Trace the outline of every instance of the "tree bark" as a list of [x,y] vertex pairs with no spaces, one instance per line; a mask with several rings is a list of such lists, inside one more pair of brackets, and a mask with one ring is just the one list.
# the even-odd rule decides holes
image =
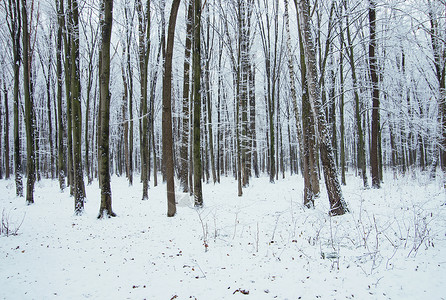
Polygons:
[[369,27],[370,31],[369,52],[369,59],[372,90],[372,121],[371,144],[371,151],[370,156],[372,184],[372,188],[380,188],[379,167],[379,131],[380,127],[379,123],[379,108],[380,104],[379,95],[379,91],[377,71],[377,60],[375,55],[376,45],[376,5],[374,0],[369,0]]
[[201,154],[200,119],[201,121],[201,42],[200,44],[201,36],[200,34],[201,30],[201,0],[194,0],[194,28],[193,32],[194,36],[193,47],[193,79],[194,83],[193,92],[194,114],[193,131],[193,148],[194,190],[194,205],[197,207],[202,207],[203,205],[202,187],[201,178],[202,173]]
[[19,131],[20,127],[19,120],[20,103],[19,96],[19,88],[20,66],[22,61],[20,55],[20,48],[21,26],[22,26],[19,0],[9,0],[8,2],[7,13],[13,49],[13,69],[14,85],[13,100],[14,106],[13,110],[14,116],[14,171],[16,190],[16,195],[19,197],[23,197],[23,192],[22,169],[20,151],[20,136]]
[[167,217],[173,217],[176,213],[175,195],[174,176],[173,142],[172,131],[172,111],[171,107],[172,97],[171,95],[172,91],[172,61],[174,42],[174,38],[176,21],[180,0],[173,0],[168,28],[168,34],[166,52],[166,56],[164,64],[163,89],[162,127],[163,155],[163,159],[165,163],[166,169],[167,195],[167,202],[168,206]]
[[189,108],[190,102],[190,62],[192,43],[193,19],[193,0],[188,0],[187,5],[186,30],[185,53],[184,57],[183,74],[182,114],[182,128],[181,135],[180,158],[180,184],[184,193],[189,191],[188,177],[189,163],[190,161],[188,153],[188,142],[190,134],[189,126],[190,118]]
[[144,16],[141,0],[137,0],[136,5],[139,23],[139,57],[140,83],[141,98],[140,113],[142,125],[140,134],[141,144],[141,179],[143,183],[143,191],[142,200],[148,200],[149,176],[149,170],[150,166],[149,155],[148,130],[148,122],[149,124],[148,111],[147,91],[148,85],[148,63],[150,47],[150,1],[147,0],[147,8]]
[[82,155],[81,146],[82,135],[81,128],[82,130],[81,103],[81,95],[79,51],[79,13],[77,0],[72,0],[71,21],[72,30],[71,45],[71,69],[72,115],[73,163],[73,169],[74,199],[75,203],[74,208],[76,215],[81,215],[84,209],[85,189],[83,177]]
[[110,181],[109,146],[109,129],[110,107],[110,102],[111,94],[109,89],[110,75],[110,44],[112,28],[112,23],[113,19],[112,15],[113,5],[113,0],[101,0],[101,13],[103,16],[100,23],[102,41],[100,50],[101,58],[101,67],[99,71],[100,89],[100,106],[101,116],[100,120],[101,124],[101,131],[99,136],[100,158],[100,177],[101,201],[98,218],[111,217],[117,216],[112,209],[112,197]]
[[10,158],[9,133],[9,110],[8,95],[5,80],[3,83],[4,100],[5,106],[5,134],[4,138],[5,148],[5,179],[9,179],[10,177]]
[[56,48],[56,59],[57,93],[57,112],[58,134],[58,157],[57,170],[59,182],[59,187],[62,192],[65,188],[65,163],[64,140],[64,131],[62,105],[62,84],[63,80],[62,76],[62,41],[63,19],[63,0],[56,0],[56,4],[58,19],[57,33]]
[[31,92],[31,79],[30,75],[33,69],[31,69],[29,44],[30,40],[28,28],[28,13],[26,0],[22,0],[22,22],[23,38],[22,40],[23,48],[22,60],[23,58],[24,89],[25,111],[25,122],[27,143],[27,186],[26,201],[28,205],[34,203],[35,166],[34,129],[33,106],[33,96]]
[[304,48],[307,76],[309,91],[309,97],[313,114],[318,123],[318,132],[320,140],[321,159],[324,171],[325,182],[330,204],[330,215],[341,215],[348,211],[346,204],[342,196],[341,188],[338,180],[329,131],[326,117],[321,105],[320,92],[318,85],[315,50],[311,34],[309,7],[308,0],[300,0],[298,13],[299,15],[299,22],[301,26]]

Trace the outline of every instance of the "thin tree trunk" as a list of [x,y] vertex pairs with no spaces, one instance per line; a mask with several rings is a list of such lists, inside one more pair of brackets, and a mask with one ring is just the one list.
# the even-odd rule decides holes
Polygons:
[[357,151],[357,165],[362,177],[364,187],[367,188],[368,186],[366,166],[364,134],[362,127],[360,107],[360,101],[358,91],[358,82],[356,72],[356,68],[354,58],[352,41],[350,32],[349,19],[347,14],[347,20],[346,30],[347,32],[348,50],[349,48],[348,55],[351,68],[351,73],[353,84],[353,88],[355,103],[355,114],[357,134],[358,138]]
[[375,55],[376,45],[376,5],[374,0],[369,0],[369,25],[370,31],[369,54],[370,73],[371,77],[372,89],[372,121],[371,144],[370,159],[371,166],[372,188],[380,188],[379,167],[379,131],[380,127],[379,123],[379,91],[377,69],[377,60]]
[[10,24],[10,32],[13,48],[13,62],[14,84],[13,100],[14,106],[13,110],[14,116],[14,167],[16,191],[16,195],[19,197],[23,197],[23,192],[22,169],[20,151],[20,136],[19,131],[20,127],[19,120],[20,103],[19,96],[19,81],[21,60],[20,53],[21,45],[20,47],[21,26],[22,26],[20,10],[20,5],[18,0],[9,0],[8,2],[7,13]]
[[136,5],[138,14],[139,26],[139,62],[141,99],[140,111],[142,126],[140,131],[141,149],[141,178],[143,185],[143,191],[142,200],[148,200],[149,174],[150,163],[149,159],[148,126],[149,121],[148,112],[147,90],[148,76],[148,62],[150,47],[150,1],[147,0],[147,8],[144,16],[141,0],[137,0]]
[[56,3],[58,18],[56,49],[56,62],[57,84],[57,112],[58,134],[58,157],[57,170],[59,182],[59,187],[62,192],[65,188],[65,166],[64,137],[64,127],[63,123],[62,110],[62,68],[62,41],[63,19],[63,0],[56,0]]
[[3,81],[4,102],[5,104],[5,133],[4,137],[5,149],[5,179],[9,179],[10,177],[10,158],[9,133],[9,110],[8,95],[5,81]]
[[190,62],[192,42],[193,20],[193,0],[187,0],[186,34],[185,49],[183,71],[183,83],[182,106],[182,129],[181,134],[180,157],[180,184],[184,193],[189,192],[188,175],[189,161],[190,161],[188,153],[188,142],[190,134],[190,124],[189,126],[190,118],[189,108],[190,102]]
[[65,89],[67,108],[66,107],[67,125],[67,158],[68,186],[70,186],[70,194],[74,196],[74,173],[73,158],[72,125],[72,100],[71,67],[71,57],[70,57],[72,24],[71,24],[69,15],[72,8],[71,1],[72,0],[68,0],[68,12],[65,12],[65,18],[67,19],[64,23],[65,34],[64,35],[64,50],[65,58],[64,56],[65,72]]
[[[345,174],[346,170],[345,151],[345,136],[344,113],[344,101],[345,97],[344,92],[344,66],[343,62],[344,56],[344,41],[343,24],[342,19],[339,23],[340,31],[339,35],[340,41],[340,49],[339,66],[340,88],[340,101],[339,105],[340,119],[340,156],[341,178],[341,184],[346,186],[346,178]],[[340,15],[342,15],[342,5],[340,8]]]
[[194,0],[194,27],[193,34],[194,32],[193,49],[193,68],[194,90],[193,100],[194,102],[193,142],[193,153],[194,161],[193,159],[194,177],[194,205],[197,207],[203,207],[202,184],[201,182],[202,168],[200,153],[201,141],[200,135],[201,103],[201,96],[200,92],[201,86],[201,54],[200,50],[201,42],[200,44],[201,37],[200,33],[201,25],[201,0]]

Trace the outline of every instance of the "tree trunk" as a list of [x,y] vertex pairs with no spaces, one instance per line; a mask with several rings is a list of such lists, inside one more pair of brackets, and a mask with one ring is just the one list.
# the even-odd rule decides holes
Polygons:
[[312,110],[315,119],[318,123],[318,130],[320,141],[321,158],[324,171],[325,182],[330,204],[330,215],[341,215],[348,211],[342,195],[341,188],[338,180],[329,131],[326,117],[321,105],[320,92],[318,85],[318,80],[315,54],[315,50],[311,34],[309,7],[308,0],[300,0],[298,13],[299,15],[299,22],[301,26],[302,32],[306,66],[306,70],[309,90],[309,96]]
[[23,190],[22,171],[20,151],[20,136],[19,131],[20,127],[19,120],[20,103],[19,98],[19,81],[21,60],[20,53],[21,45],[20,47],[21,26],[22,26],[21,22],[20,5],[18,0],[8,0],[7,14],[10,24],[10,32],[13,48],[13,62],[14,84],[13,100],[14,106],[13,110],[14,116],[14,167],[16,191],[16,195],[19,197],[23,197]]
[[57,38],[56,45],[56,62],[57,84],[57,112],[58,134],[58,157],[57,170],[59,182],[59,187],[62,192],[65,188],[65,165],[64,138],[64,131],[62,105],[62,41],[63,19],[63,0],[56,0],[56,6],[58,15]]
[[69,15],[72,7],[71,0],[68,0],[68,12],[65,13],[65,18],[67,19],[64,23],[65,34],[64,35],[64,50],[65,58],[64,56],[65,72],[65,89],[67,108],[66,107],[67,125],[67,158],[68,186],[70,186],[70,194],[74,196],[74,181],[73,183],[74,175],[73,159],[72,132],[72,101],[71,78],[71,59],[70,55],[71,41],[72,38],[71,33],[72,32]]
[[190,161],[188,153],[188,142],[190,134],[189,132],[190,124],[189,126],[190,118],[189,108],[190,102],[189,98],[190,92],[190,61],[192,42],[193,18],[193,0],[188,0],[187,5],[186,34],[185,49],[183,71],[183,83],[182,106],[182,130],[181,134],[180,157],[180,184],[183,191],[186,194],[189,190],[188,177],[189,161]]
[[[344,101],[345,97],[344,92],[344,66],[343,62],[344,56],[344,41],[343,24],[342,19],[339,23],[340,29],[339,27],[340,35],[339,33],[340,43],[339,68],[340,88],[340,93],[339,91],[340,97],[339,109],[340,121],[340,156],[341,178],[341,184],[346,186],[346,179],[345,174],[346,170],[345,151],[345,136],[344,113]],[[342,5],[340,8],[340,15],[342,15]]]
[[72,113],[73,162],[73,172],[74,176],[73,181],[74,186],[75,214],[77,215],[81,215],[84,209],[85,189],[83,177],[82,155],[81,146],[82,135],[81,131],[82,127],[81,120],[82,122],[81,113],[81,93],[79,55],[79,13],[77,0],[72,0],[71,19],[72,26],[71,51],[71,79],[72,105],[71,109]]
[[377,60],[375,55],[376,45],[376,7],[374,0],[369,0],[369,23],[370,31],[369,54],[370,71],[372,87],[372,121],[371,144],[371,151],[370,156],[372,184],[372,188],[380,188],[379,167],[379,140],[378,142],[380,128],[379,121],[379,91],[377,71]]
[[346,30],[347,32],[348,50],[349,48],[348,55],[351,68],[351,73],[353,84],[353,88],[355,103],[355,114],[357,134],[357,142],[358,140],[357,149],[357,166],[361,174],[363,180],[363,184],[366,189],[368,186],[366,167],[365,153],[365,149],[364,134],[362,127],[360,107],[360,101],[358,91],[358,85],[356,73],[356,68],[354,58],[352,41],[350,32],[349,19],[347,14],[347,20]]
[[201,25],[201,0],[194,0],[194,27],[193,34],[194,32],[193,49],[193,66],[194,96],[193,94],[194,110],[193,135],[193,153],[194,161],[193,159],[194,177],[194,205],[197,207],[203,207],[202,185],[201,181],[202,169],[200,148],[201,148],[200,128],[201,112],[201,48],[201,37],[200,33]]
[[5,148],[5,179],[9,179],[10,177],[10,160],[9,133],[9,110],[8,95],[5,81],[3,82],[3,86],[5,109],[5,134],[4,138]]
[[109,145],[109,130],[110,102],[111,94],[109,89],[110,75],[110,45],[113,16],[112,18],[113,0],[101,0],[101,14],[102,16],[100,24],[101,32],[101,39],[102,43],[100,48],[101,60],[101,67],[99,71],[100,89],[100,106],[101,116],[100,120],[101,124],[101,131],[99,135],[99,146],[101,150],[99,159],[100,161],[100,174],[101,201],[98,218],[111,217],[117,216],[112,209],[112,198],[110,182]]
[[23,60],[24,88],[25,112],[25,122],[27,143],[27,186],[26,201],[28,205],[34,203],[35,166],[34,129],[33,106],[33,96],[31,92],[31,80],[30,75],[33,69],[31,69],[29,44],[30,40],[28,29],[28,13],[26,0],[22,0],[22,22],[23,37],[22,42],[23,46],[22,51]]
[[172,111],[171,107],[172,97],[171,95],[172,91],[172,61],[175,29],[177,14],[180,2],[180,0],[173,0],[168,28],[168,33],[165,62],[164,65],[163,88],[163,107],[162,111],[163,159],[165,163],[166,169],[167,193],[167,200],[168,208],[167,217],[173,217],[176,213],[175,195],[174,176],[173,144],[172,129]]
[[148,114],[147,87],[148,89],[148,62],[150,47],[150,1],[147,0],[147,8],[144,16],[141,0],[137,0],[136,5],[139,23],[139,59],[140,81],[141,100],[140,113],[142,125],[140,134],[141,146],[141,178],[143,185],[143,191],[142,200],[148,200],[149,174],[150,163],[149,159],[148,126],[149,121]]

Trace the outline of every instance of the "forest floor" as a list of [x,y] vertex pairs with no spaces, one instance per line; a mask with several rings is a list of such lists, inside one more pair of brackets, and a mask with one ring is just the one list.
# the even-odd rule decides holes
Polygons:
[[96,182],[86,187],[87,199],[83,216],[74,216],[74,201],[67,190],[60,192],[57,181],[43,180],[36,184],[34,205],[26,206],[24,198],[16,198],[14,180],[0,180],[0,209],[3,221],[12,234],[19,227],[16,235],[7,236],[4,228],[0,241],[0,299],[9,299],[276,299],[446,299],[446,195],[439,178],[431,180],[424,174],[401,176],[396,181],[389,172],[381,189],[363,189],[361,180],[349,174],[342,192],[351,212],[345,215],[330,218],[327,213],[329,208],[325,187],[321,183],[321,197],[316,199],[315,210],[302,207],[303,181],[300,176],[288,176],[271,185],[266,177],[252,179],[242,198],[237,196],[237,183],[231,178],[222,178],[222,184],[203,184],[204,208],[196,210],[188,194],[177,192],[177,216],[167,219],[166,188],[164,184],[149,189],[149,201],[141,201],[142,188],[138,177],[130,188],[125,178],[112,177],[113,208],[118,218],[96,220],[101,193]]

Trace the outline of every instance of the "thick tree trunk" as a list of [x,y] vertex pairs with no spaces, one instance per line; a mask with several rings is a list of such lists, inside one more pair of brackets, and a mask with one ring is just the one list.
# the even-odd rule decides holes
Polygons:
[[73,159],[73,176],[74,174],[73,183],[74,185],[75,215],[81,215],[84,209],[85,189],[83,177],[82,155],[81,146],[82,135],[81,131],[82,127],[81,120],[82,122],[81,113],[81,87],[80,82],[79,47],[79,13],[77,0],[72,0],[71,21],[72,25],[71,52],[71,84],[72,98],[71,96],[72,104],[72,117]]
[[173,142],[172,131],[172,111],[171,107],[172,99],[171,92],[172,94],[172,61],[175,29],[177,14],[180,2],[180,0],[173,0],[168,28],[168,33],[165,62],[164,65],[163,88],[163,106],[162,111],[163,159],[165,163],[166,169],[167,193],[167,202],[168,206],[167,217],[173,217],[176,213],[175,195],[174,176]]
[[23,81],[24,89],[25,111],[25,122],[27,143],[27,186],[26,201],[28,205],[34,203],[35,165],[34,129],[33,106],[33,96],[31,92],[31,80],[30,76],[32,71],[31,67],[29,43],[30,39],[28,28],[28,13],[26,0],[22,0],[22,22],[23,37],[22,42],[23,46],[22,51],[24,83]]
[[309,7],[308,0],[300,0],[298,13],[299,15],[299,22],[301,26],[304,48],[307,76],[309,91],[309,96],[312,109],[314,116],[318,123],[318,130],[320,141],[321,158],[323,166],[325,182],[330,204],[330,215],[341,215],[348,211],[342,195],[341,188],[338,180],[329,131],[326,117],[323,109],[321,103],[316,64],[315,50],[311,34]]
[[112,18],[113,0],[101,0],[101,13],[103,16],[100,23],[101,29],[101,37],[102,42],[100,51],[101,55],[101,67],[99,71],[100,89],[100,106],[101,116],[100,120],[101,124],[101,131],[99,135],[100,159],[100,177],[101,201],[98,218],[111,217],[117,216],[112,209],[112,198],[110,182],[109,145],[109,128],[110,106],[110,100],[111,96],[109,88],[110,76],[110,45],[113,16]]

